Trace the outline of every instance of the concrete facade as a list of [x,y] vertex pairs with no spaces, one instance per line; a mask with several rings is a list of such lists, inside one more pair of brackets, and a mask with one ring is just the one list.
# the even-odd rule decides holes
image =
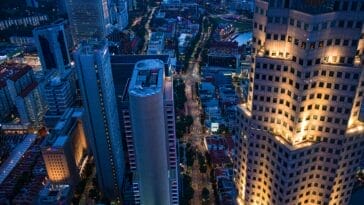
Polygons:
[[364,1],[271,1],[255,0],[252,59],[249,90],[247,102],[238,106],[237,118],[238,128],[236,132],[239,137],[237,145],[238,152],[235,161],[235,180],[239,193],[238,200],[240,204],[310,204],[343,205],[348,204],[354,183],[355,172],[363,153],[364,140],[363,136],[364,124],[358,119],[363,92],[363,61],[364,43],[360,36],[363,36]]

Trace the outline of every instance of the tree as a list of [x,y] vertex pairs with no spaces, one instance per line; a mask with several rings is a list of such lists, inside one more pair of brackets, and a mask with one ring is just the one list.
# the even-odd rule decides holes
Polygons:
[[186,157],[187,163],[186,161],[187,166],[192,167],[195,159],[195,153],[193,149],[191,148],[193,147],[187,147],[186,150]]
[[205,158],[202,153],[198,153],[198,155],[199,169],[201,173],[206,173],[207,169],[206,161]]
[[184,117],[186,127],[190,127],[193,123],[193,117],[191,115],[187,115],[186,117],[185,115],[185,119]]
[[202,196],[203,200],[207,201],[209,198],[210,191],[209,193],[209,191],[205,186],[202,191]]
[[207,166],[205,165],[200,166],[202,165],[200,165],[199,169],[201,173],[206,173],[207,171]]
[[193,198],[194,194],[194,189],[192,187],[191,182],[192,180],[190,176],[185,174],[182,175],[183,180],[182,185],[183,183],[183,195],[181,195],[180,202],[180,204],[190,204],[189,201]]
[[89,197],[93,199],[96,199],[98,195],[97,190],[93,188],[89,190]]
[[187,100],[185,92],[185,85],[181,79],[175,79],[173,83],[174,84],[174,88],[175,108],[177,110],[182,110],[184,109],[184,105]]

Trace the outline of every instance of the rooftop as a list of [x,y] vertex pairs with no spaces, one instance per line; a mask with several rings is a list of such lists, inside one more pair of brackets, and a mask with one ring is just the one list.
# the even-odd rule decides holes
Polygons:
[[142,60],[153,59],[158,59],[164,62],[166,68],[166,65],[169,61],[169,56],[167,55],[116,55],[114,56],[110,56],[111,61],[111,65],[113,76],[114,85],[116,93],[116,96],[122,100],[122,101],[126,100],[128,95],[126,91],[128,90],[129,82],[133,72],[136,63]]
[[164,72],[164,64],[161,60],[153,59],[143,60],[136,63],[135,68],[133,72],[132,77],[129,88],[129,94],[142,96],[147,95],[152,95],[158,92],[160,92],[163,86]]
[[53,147],[63,147],[66,142],[67,142],[68,136],[64,135],[60,136],[59,136],[53,144]]
[[36,82],[34,82],[28,85],[28,86],[23,89],[19,95],[19,96],[24,97],[28,96],[28,94],[32,92],[38,85],[38,83]]
[[17,64],[13,63],[15,64],[4,64],[0,66],[0,84],[6,83],[6,80],[11,79],[9,80],[15,81],[19,79],[31,70],[33,69],[28,65],[24,64]]
[[78,50],[79,50],[80,53],[85,54],[92,54],[96,51],[101,50],[107,47],[107,42],[105,41],[87,41],[83,42],[82,42]]
[[212,164],[218,165],[231,163],[231,161],[229,157],[227,155],[224,150],[212,150],[214,151],[209,151],[209,153],[211,160]]
[[68,81],[69,76],[71,75],[73,71],[70,69],[68,69],[63,72],[62,73],[51,76],[46,82],[45,86],[47,87],[49,86],[54,87],[63,86],[65,81]]
[[34,142],[36,139],[36,135],[30,134],[28,135],[27,135],[23,141],[18,145],[16,147],[11,153],[7,160],[4,162],[0,168],[0,183],[1,185],[16,166],[21,159],[22,159],[24,154]]
[[162,41],[164,38],[164,33],[162,32],[152,32],[150,38],[150,42],[158,41]]
[[62,29],[63,25],[63,21],[58,21],[52,24],[46,25],[45,25],[38,27],[35,28],[34,31],[49,31],[54,32],[55,29],[58,30]]
[[116,55],[110,57],[112,66],[120,64],[127,64],[133,67],[134,67],[137,62],[142,60],[151,59],[157,59],[161,60],[165,63],[169,62],[168,61],[169,56],[167,55]]
[[44,203],[49,204],[59,202],[59,204],[64,204],[59,201],[65,200],[67,199],[69,194],[70,194],[70,186],[66,184],[64,185],[57,185],[47,184],[43,189],[39,191],[39,197],[40,203]]
[[207,147],[208,151],[215,150],[225,150],[227,147],[227,145],[224,137],[220,136],[209,136],[205,138],[205,140]]

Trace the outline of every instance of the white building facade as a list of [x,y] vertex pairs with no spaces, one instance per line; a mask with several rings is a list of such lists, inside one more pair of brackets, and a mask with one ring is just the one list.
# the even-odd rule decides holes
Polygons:
[[247,102],[238,106],[237,117],[238,128],[236,132],[238,136],[237,148],[238,152],[234,160],[235,180],[239,193],[238,198],[239,204],[306,204],[343,205],[348,204],[354,183],[356,169],[363,154],[364,141],[363,136],[364,124],[358,118],[364,90],[363,57],[364,47],[363,36],[364,1],[271,1],[255,0],[252,59],[249,92]]
[[173,83],[171,77],[165,76],[164,69],[164,64],[161,60],[151,59],[137,62],[128,88],[129,98],[129,107],[123,110],[124,128],[128,152],[130,168],[134,173],[134,195],[136,204],[178,204],[178,167],[177,150],[175,128],[173,90]]

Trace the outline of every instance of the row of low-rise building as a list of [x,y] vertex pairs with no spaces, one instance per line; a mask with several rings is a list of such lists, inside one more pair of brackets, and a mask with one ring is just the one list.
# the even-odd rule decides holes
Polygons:
[[[32,139],[29,145],[28,142],[19,144],[19,149],[15,148],[13,153],[11,155],[16,155],[20,151],[24,153],[16,160],[14,157],[14,161],[5,161],[2,166],[2,170],[8,163],[15,163],[11,171],[1,182],[0,199],[1,202],[7,204],[33,204],[38,195],[38,191],[42,188],[45,181],[46,173],[44,166],[44,162],[41,158],[40,152],[42,140],[34,135],[33,136],[28,135],[23,139],[26,140]],[[5,137],[13,137],[12,135],[8,135]],[[24,148],[26,150],[20,150]],[[2,172],[3,175],[5,172]]]
[[189,47],[191,43],[195,38],[200,29],[200,25],[192,22],[188,17],[183,15],[179,16],[174,13],[169,12],[161,10],[157,11],[153,23],[156,27],[152,29],[156,32],[152,32],[149,43],[148,50],[147,54],[168,54],[175,57],[176,51],[178,51],[179,56],[184,56],[185,52]]
[[202,68],[202,81],[199,85],[198,89],[200,101],[201,102],[205,117],[205,126],[209,128],[210,131],[214,132],[218,131],[219,126],[223,126],[228,128],[232,128],[234,121],[235,105],[239,102],[239,98],[236,92],[236,90],[232,83],[232,75],[233,71],[232,69],[217,67],[210,66]]
[[234,205],[237,204],[235,199],[237,195],[237,191],[233,180],[233,176],[232,161],[234,153],[234,143],[232,137],[228,136],[213,135],[204,138],[204,144],[212,166],[214,181],[213,179],[215,190],[217,195],[217,199],[220,204]]
[[11,19],[1,20],[0,23],[0,30],[4,30],[10,28],[8,27],[17,26],[30,26],[28,25],[34,26],[38,26],[40,25],[42,21],[46,21],[48,20],[48,16],[46,15],[41,15],[39,16],[33,16],[16,19]]

